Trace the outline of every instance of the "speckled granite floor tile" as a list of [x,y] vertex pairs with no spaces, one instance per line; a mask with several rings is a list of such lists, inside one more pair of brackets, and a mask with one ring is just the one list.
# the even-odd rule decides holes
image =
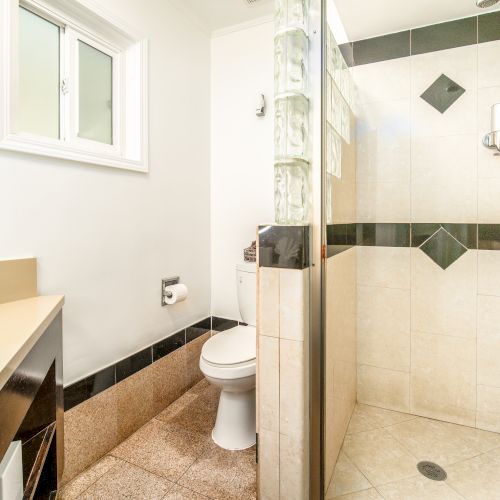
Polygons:
[[180,479],[178,484],[188,487],[211,498],[230,500],[235,499],[251,500],[256,498],[256,470],[255,455],[252,451],[232,452],[212,445],[211,449],[198,459]]
[[174,487],[174,484],[167,480],[133,465],[125,462],[114,467],[100,478],[92,485],[78,498],[82,500],[108,500],[137,499],[160,500]]
[[195,461],[199,457],[207,450],[210,445],[209,439],[205,436],[184,429],[178,426],[153,419],[120,445],[109,453],[115,456],[175,482],[180,478]]

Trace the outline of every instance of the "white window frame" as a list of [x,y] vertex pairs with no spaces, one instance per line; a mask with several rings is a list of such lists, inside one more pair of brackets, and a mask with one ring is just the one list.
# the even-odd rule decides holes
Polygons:
[[[0,24],[3,28],[2,49],[0,53],[3,76],[0,80],[0,149],[27,153],[144,172],[148,172],[148,103],[147,40],[103,10],[99,5],[88,0],[0,0],[2,4]],[[61,80],[66,79],[68,89],[67,93],[60,92],[60,138],[56,139],[20,132],[16,125],[18,94],[18,19],[19,5],[44,18],[60,27],[61,46],[60,62]],[[112,71],[112,145],[78,137],[79,118],[78,73],[79,56],[79,40],[112,57],[113,64]]]

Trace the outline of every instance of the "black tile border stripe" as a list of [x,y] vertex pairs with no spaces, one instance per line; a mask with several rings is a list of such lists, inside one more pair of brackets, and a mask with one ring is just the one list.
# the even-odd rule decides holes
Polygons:
[[354,223],[350,224],[333,224],[327,226],[327,235],[328,257],[355,246],[407,247],[418,248],[442,227],[469,250],[500,250],[500,224],[448,223]]
[[343,54],[352,54],[352,57],[346,57],[346,63],[350,66],[362,65],[443,50],[500,40],[500,11],[496,11],[479,15],[385,35],[356,41],[340,45],[340,49]]
[[181,330],[150,346],[132,355],[64,388],[64,410],[66,411],[72,408],[131,376],[139,371],[198,338],[211,330],[220,332],[246,323],[224,318],[210,316],[186,328]]

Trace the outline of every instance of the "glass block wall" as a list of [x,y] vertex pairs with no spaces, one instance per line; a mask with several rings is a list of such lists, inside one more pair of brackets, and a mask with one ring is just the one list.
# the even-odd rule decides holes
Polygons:
[[342,179],[342,138],[347,144],[351,144],[351,116],[354,106],[354,84],[352,79],[351,72],[346,63],[339,47],[330,29],[326,29],[326,132],[325,136],[326,144],[326,214],[327,224],[333,224],[333,206],[334,178]]
[[308,0],[276,0],[275,21],[276,25],[275,46],[275,217],[277,224],[303,224],[308,222],[309,214],[309,177],[310,173],[309,116],[309,99],[307,94],[308,80],[308,50],[309,46],[308,29]]

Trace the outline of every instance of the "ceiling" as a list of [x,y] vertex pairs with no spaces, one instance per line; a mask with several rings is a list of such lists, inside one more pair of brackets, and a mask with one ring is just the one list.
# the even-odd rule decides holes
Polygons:
[[249,5],[246,0],[172,0],[178,7],[188,12],[190,16],[196,18],[197,22],[210,32],[227,28],[235,25],[249,23],[260,18],[273,15],[274,9],[274,0],[256,0],[253,5]]
[[475,0],[344,0],[334,0],[341,19],[349,39],[353,41],[407,29],[475,15],[500,9],[500,4],[488,9],[481,9],[476,6]]

